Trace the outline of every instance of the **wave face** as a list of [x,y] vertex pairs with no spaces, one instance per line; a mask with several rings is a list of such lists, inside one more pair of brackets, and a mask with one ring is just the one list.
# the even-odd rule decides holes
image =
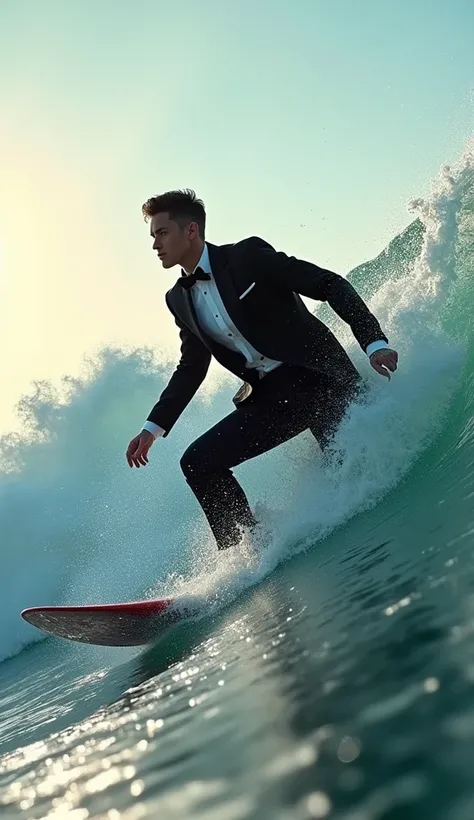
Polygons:
[[[146,595],[175,594],[198,601],[205,611],[228,602],[270,573],[276,565],[344,526],[346,537],[357,515],[379,503],[394,487],[410,477],[410,503],[416,510],[427,501],[429,484],[436,479],[419,465],[421,453],[448,471],[455,463],[462,472],[449,479],[466,490],[474,445],[474,324],[472,320],[474,251],[474,154],[469,149],[455,168],[443,168],[428,199],[411,202],[415,221],[376,259],[357,268],[348,276],[372,309],[401,358],[399,370],[389,383],[373,372],[348,329],[325,305],[317,306],[318,315],[330,325],[372,387],[367,403],[351,407],[337,434],[332,454],[324,465],[314,441],[306,434],[236,470],[266,528],[265,542],[255,551],[246,543],[229,561],[216,561],[215,550],[198,507],[179,471],[179,458],[188,443],[232,409],[230,398],[235,386],[227,377],[213,378],[190,405],[170,437],[155,444],[147,470],[131,471],[124,460],[126,446],[169,378],[172,366],[146,349],[131,351],[104,349],[79,378],[65,378],[59,391],[46,382],[37,383],[17,407],[24,423],[23,432],[0,438],[0,527],[3,557],[1,578],[0,660],[10,657],[42,636],[18,618],[21,608],[34,605],[129,600]],[[451,457],[462,450],[462,461]]]

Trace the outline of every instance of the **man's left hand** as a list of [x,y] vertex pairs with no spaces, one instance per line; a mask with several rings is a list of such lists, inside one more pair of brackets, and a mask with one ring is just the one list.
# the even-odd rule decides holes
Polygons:
[[396,351],[389,348],[385,348],[375,351],[370,357],[370,365],[380,374],[387,377],[390,381],[391,376],[390,373],[396,371],[398,360],[398,354]]

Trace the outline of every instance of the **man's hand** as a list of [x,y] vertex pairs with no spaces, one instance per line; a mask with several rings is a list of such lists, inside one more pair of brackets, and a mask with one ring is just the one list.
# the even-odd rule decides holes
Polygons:
[[140,434],[139,434],[130,441],[126,454],[127,461],[130,467],[136,466],[138,469],[141,465],[145,466],[148,462],[148,452],[155,440],[153,434],[143,429]]
[[395,372],[397,368],[398,358],[398,353],[390,348],[385,348],[375,351],[370,357],[370,365],[380,374],[387,377],[390,381],[390,372]]

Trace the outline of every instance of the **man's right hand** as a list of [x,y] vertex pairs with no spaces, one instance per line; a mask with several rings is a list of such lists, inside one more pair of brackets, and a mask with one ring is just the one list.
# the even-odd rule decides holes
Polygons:
[[130,442],[126,452],[126,458],[130,467],[136,466],[138,469],[140,465],[145,466],[148,462],[148,452],[155,440],[153,434],[146,430],[142,430],[138,435],[133,438]]

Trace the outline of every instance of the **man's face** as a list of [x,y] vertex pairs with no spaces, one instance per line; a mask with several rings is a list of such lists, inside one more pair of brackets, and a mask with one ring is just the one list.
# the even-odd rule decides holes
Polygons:
[[153,247],[161,261],[164,268],[167,269],[181,263],[189,250],[197,227],[195,223],[191,223],[182,228],[174,221],[169,219],[169,213],[158,213],[151,218],[150,223],[150,234],[153,239]]

